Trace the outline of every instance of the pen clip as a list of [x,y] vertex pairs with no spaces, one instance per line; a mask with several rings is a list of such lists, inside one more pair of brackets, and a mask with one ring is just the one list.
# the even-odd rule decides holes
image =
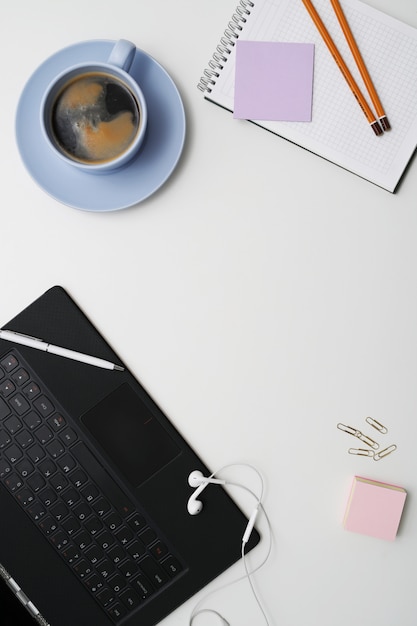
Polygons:
[[39,338],[26,334],[15,331],[4,329],[0,329],[5,333],[7,333],[13,336],[26,338],[29,339],[36,341],[43,342],[43,340]]

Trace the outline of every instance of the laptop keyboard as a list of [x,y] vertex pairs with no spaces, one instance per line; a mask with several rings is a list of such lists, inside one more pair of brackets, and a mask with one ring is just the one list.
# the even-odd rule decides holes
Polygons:
[[177,577],[184,568],[146,516],[134,504],[98,461],[42,382],[38,379],[16,351],[12,351],[0,361],[0,480],[45,536],[73,572],[112,619],[116,623]]

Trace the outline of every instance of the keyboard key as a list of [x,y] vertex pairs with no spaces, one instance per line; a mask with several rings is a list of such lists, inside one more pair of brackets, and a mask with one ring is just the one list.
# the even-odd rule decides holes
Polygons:
[[38,440],[41,444],[45,444],[50,441],[53,437],[52,431],[45,425],[43,425],[35,431],[35,435]]
[[17,359],[14,355],[9,355],[1,361],[1,364],[5,371],[8,373],[14,370],[19,364],[18,360]]
[[109,615],[114,621],[118,621],[122,618],[127,614],[127,610],[120,603],[116,603],[108,608],[107,611]]
[[110,515],[106,517],[104,521],[106,525],[109,529],[113,531],[119,527],[122,523],[122,519],[119,515],[115,513],[111,513]]
[[123,563],[119,565],[119,571],[126,579],[131,578],[134,574],[138,572],[138,568],[136,564],[132,561],[124,561]]
[[122,589],[126,587],[127,582],[125,578],[119,574],[114,574],[116,575],[111,576],[107,583],[111,589],[113,589],[114,592],[118,594]]
[[86,579],[84,581],[85,584],[92,593],[94,594],[104,587],[104,583],[103,579],[96,574],[94,573]]
[[0,420],[2,420],[11,413],[11,410],[7,403],[1,397],[0,400]]
[[74,546],[70,544],[63,549],[61,553],[68,563],[71,564],[75,563],[80,557],[80,551]]
[[126,545],[133,539],[134,535],[133,531],[129,528],[125,526],[122,526],[116,530],[114,534],[116,534],[115,535],[122,545]]
[[26,397],[30,400],[38,396],[40,392],[40,390],[39,386],[35,383],[32,382],[27,385],[22,390]]
[[23,368],[19,368],[12,376],[13,381],[19,386],[23,385],[23,384],[29,380],[29,376],[28,372],[24,369]]
[[28,449],[27,453],[31,460],[35,463],[37,463],[45,457],[45,453],[43,448],[36,444],[34,445]]
[[22,429],[22,423],[15,415],[4,421],[4,426],[6,427],[10,434],[14,434],[20,430]]
[[91,536],[88,532],[84,531],[80,532],[82,533],[77,534],[77,535],[74,539],[74,543],[83,551],[91,544],[92,540]]
[[74,563],[73,568],[77,574],[81,579],[85,577],[93,572],[93,568],[89,562],[83,559],[79,559]]
[[110,604],[115,600],[115,597],[114,592],[112,592],[109,588],[105,588],[98,592],[96,597],[103,606],[106,606]]
[[158,560],[159,560],[168,554],[168,550],[167,547],[161,542],[159,541],[149,549],[150,553]]
[[62,527],[69,536],[73,535],[76,532],[81,528],[81,525],[79,521],[74,517],[70,516],[70,517],[63,521],[61,525],[62,525]]
[[141,603],[141,599],[138,594],[137,594],[133,591],[129,589],[127,589],[120,593],[120,599],[123,603],[128,609],[133,609],[137,607]]
[[102,522],[97,518],[93,517],[91,518],[85,522],[85,527],[88,532],[93,536],[97,534],[99,530],[101,530],[102,526]]
[[[28,459],[24,458],[16,465],[16,469],[20,474],[21,476],[25,478],[31,474],[33,473],[34,469],[35,469],[33,465]],[[33,487],[30,485],[32,489],[33,491]],[[29,485],[29,480],[28,483]]]
[[106,559],[102,561],[97,565],[96,566],[96,570],[103,578],[107,578],[114,570],[114,564],[108,559]]
[[58,529],[58,525],[56,521],[51,516],[50,518],[49,516],[44,518],[39,522],[39,526],[43,532],[47,535],[51,535],[53,533]]
[[111,510],[111,506],[108,501],[103,498],[99,498],[92,506],[93,509],[99,517],[103,517],[105,514]]
[[25,507],[32,503],[33,503],[35,498],[33,494],[29,489],[25,488],[18,492],[17,496],[16,496],[19,502]]
[[0,383],[0,394],[5,398],[9,397],[16,389],[16,387],[12,381],[7,379]]
[[74,430],[70,428],[67,428],[60,433],[59,432],[59,437],[64,444],[68,446],[73,443],[78,439],[78,437]]
[[12,440],[10,436],[6,431],[2,430],[0,432],[0,449],[1,449],[8,445]]
[[51,513],[58,522],[60,522],[67,516],[68,512],[69,512],[67,508],[62,502],[59,502],[52,507],[51,507],[50,511]]
[[34,476],[30,477],[27,481],[28,486],[31,488],[34,493],[36,493],[46,485],[46,482],[44,478],[39,474],[35,474]]
[[37,522],[46,515],[46,510],[44,506],[40,503],[36,502],[29,506],[27,510],[29,514],[35,522]]
[[130,582],[144,601],[146,599],[155,591],[150,583],[141,573]]
[[16,437],[17,442],[23,449],[26,448],[33,443],[34,440],[33,437],[29,431],[23,430],[25,431],[20,432]]
[[129,526],[135,531],[138,531],[146,527],[146,522],[145,518],[137,513],[135,513],[128,521]]
[[43,417],[47,417],[48,416],[54,411],[54,407],[50,400],[44,395],[41,395],[39,398],[35,399],[33,403],[35,407]]
[[3,458],[0,458],[0,478],[3,478],[8,475],[11,471],[11,465],[9,461]]
[[53,545],[59,550],[63,549],[65,547],[69,544],[69,540],[67,535],[62,531],[58,531],[57,533],[53,535],[50,539]]
[[56,459],[60,457],[60,455],[64,453],[65,449],[61,442],[57,440],[53,440],[53,441],[49,443],[46,447],[46,448],[48,452],[51,456],[52,458]]
[[63,416],[62,415],[58,413],[47,419],[47,421],[51,428],[56,432],[64,428],[66,424],[66,422]]
[[142,556],[144,555],[146,551],[144,546],[140,541],[136,540],[132,543],[132,544],[128,546],[127,551],[130,556],[133,560],[137,560]]
[[4,481],[6,486],[11,492],[15,492],[23,486],[23,481],[20,477],[15,474],[8,474]]
[[181,565],[177,559],[171,555],[169,557],[162,562],[162,565],[171,577],[174,577],[179,574],[182,570],[183,569]]
[[42,503],[47,507],[51,506],[57,499],[57,495],[56,495],[55,491],[50,488],[46,488],[39,493],[39,498]]
[[152,559],[149,557],[145,557],[140,563],[140,567],[143,572],[155,587],[158,588],[162,587],[169,579],[168,575],[165,570]]
[[91,510],[89,506],[85,503],[84,502],[80,502],[74,507],[73,512],[76,517],[81,521],[83,521],[87,519],[91,514]]
[[16,445],[14,444],[4,450],[4,455],[11,463],[15,463],[17,461],[22,458],[23,454],[22,450]]
[[[86,500],[88,502],[92,502],[96,498],[98,497],[100,492],[99,491],[96,486],[90,483],[80,489],[82,495]],[[72,483],[75,472],[70,476]],[[78,481],[75,483],[78,488],[79,486]]]
[[36,427],[40,425],[42,421],[39,415],[34,411],[30,411],[28,414],[23,417],[23,420],[28,428],[31,430],[35,429]]
[[112,534],[107,531],[104,531],[104,532],[97,536],[96,539],[97,544],[105,551],[107,551],[110,547],[112,545],[116,542]]
[[46,479],[52,476],[56,471],[56,466],[52,460],[47,458],[39,463],[38,469]]
[[143,543],[148,546],[152,543],[157,539],[157,535],[153,529],[149,528],[148,528],[140,534],[140,538]]
[[[80,469],[77,469],[71,474],[70,479],[73,485],[79,488],[87,482],[88,478],[84,471]],[[99,492],[97,488],[95,488],[92,484],[91,488],[93,488],[98,496]]]
[[[85,550],[85,555],[89,560],[91,563],[96,564],[101,559],[103,555],[102,550],[95,544]],[[90,541],[92,541],[90,535],[89,537]]]
[[58,459],[57,462],[58,465],[64,473],[68,473],[73,469],[76,467],[76,463],[74,459],[69,454],[65,454]]
[[58,492],[62,491],[68,484],[68,481],[65,476],[59,473],[56,474],[50,478],[50,485]]
[[70,508],[74,506],[77,501],[81,498],[80,494],[77,490],[73,488],[69,488],[61,495],[62,499],[66,504]]
[[30,408],[30,404],[28,402],[23,396],[22,394],[16,394],[11,400],[9,400],[10,404],[15,411],[20,416],[27,412]]
[[117,565],[122,562],[122,561],[125,557],[125,551],[121,546],[117,545],[113,547],[108,551],[108,554],[112,561],[114,563]]

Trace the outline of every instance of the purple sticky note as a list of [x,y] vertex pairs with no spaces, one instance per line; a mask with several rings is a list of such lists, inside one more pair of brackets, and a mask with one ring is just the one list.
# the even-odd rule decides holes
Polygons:
[[312,98],[314,63],[314,44],[252,41],[238,40],[236,46],[235,88],[234,103],[234,117],[241,119],[280,121],[311,121],[312,109]]

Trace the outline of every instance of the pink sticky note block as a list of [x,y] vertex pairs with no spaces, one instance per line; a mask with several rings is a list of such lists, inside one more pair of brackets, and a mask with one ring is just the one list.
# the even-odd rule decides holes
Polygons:
[[239,39],[236,43],[235,86],[234,101],[234,117],[240,119],[280,121],[311,121],[312,113],[313,70],[314,64],[314,44],[277,42],[247,41]]
[[400,521],[407,493],[403,488],[393,485],[376,481],[358,476],[354,476],[343,524],[345,529],[351,531],[391,541],[395,539]]

